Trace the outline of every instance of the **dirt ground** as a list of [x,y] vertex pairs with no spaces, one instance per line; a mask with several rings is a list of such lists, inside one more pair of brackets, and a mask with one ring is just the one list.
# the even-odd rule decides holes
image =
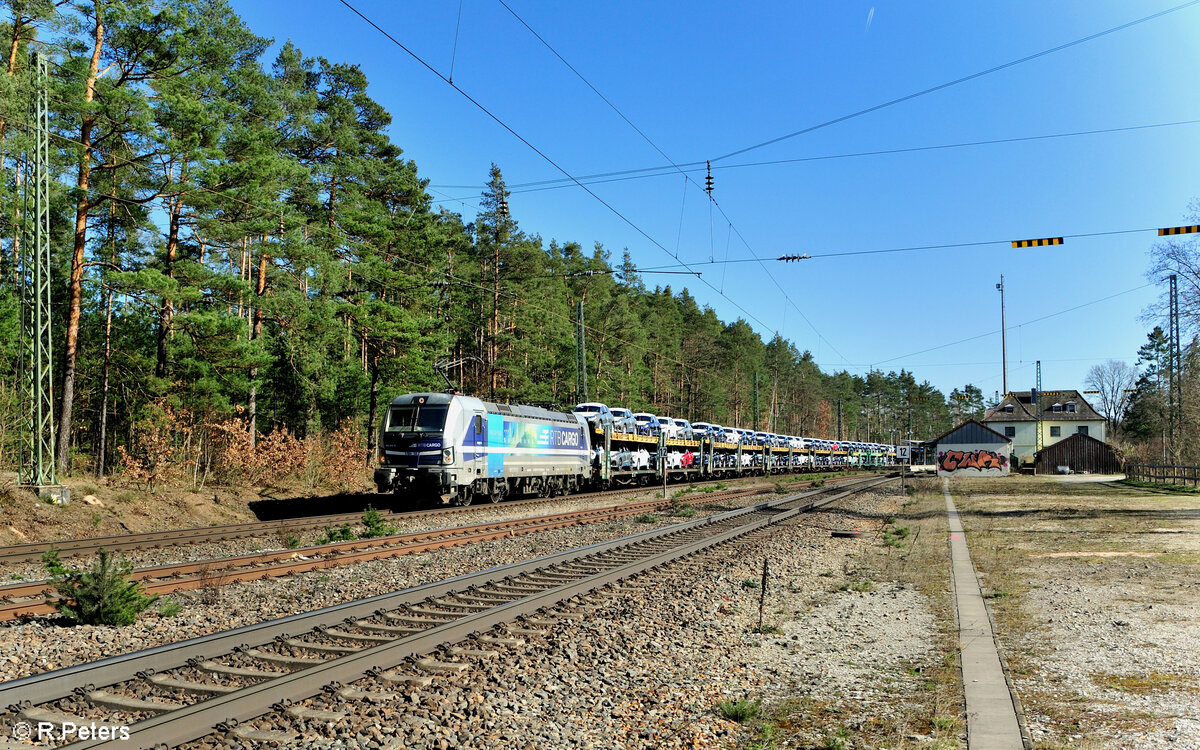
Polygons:
[[[1081,482],[1045,477],[1016,477],[951,481],[950,488],[967,532],[971,553],[1000,632],[1000,638],[1036,749],[1081,748],[1200,748],[1200,495],[1130,487],[1116,482]],[[940,492],[939,480],[923,480],[923,491]]]
[[62,482],[71,489],[71,502],[65,506],[55,506],[40,500],[33,492],[17,487],[15,474],[0,473],[0,546],[60,539],[113,535],[335,513],[360,512],[370,503],[380,507],[381,497],[371,492],[342,494],[291,487],[258,490],[248,489],[207,488],[199,491],[169,487],[160,488],[153,493],[134,485],[72,477]]

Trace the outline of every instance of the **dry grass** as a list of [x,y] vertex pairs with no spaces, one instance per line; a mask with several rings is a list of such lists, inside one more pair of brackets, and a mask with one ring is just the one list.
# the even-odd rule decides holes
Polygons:
[[[961,685],[950,583],[944,504],[940,494],[926,488],[911,495],[896,494],[877,508],[874,516],[865,519],[871,530],[862,536],[870,539],[862,555],[848,560],[841,571],[825,576],[833,579],[829,591],[853,591],[868,594],[885,582],[896,581],[919,590],[929,601],[939,626],[933,652],[920,663],[898,665],[871,684],[870,691],[886,695],[890,704],[899,708],[892,716],[881,716],[853,697],[804,696],[768,705],[751,731],[752,741],[741,746],[761,750],[778,747],[853,748],[884,747],[899,750],[958,750],[963,726],[961,715]],[[882,532],[907,527],[908,535]]]
[[1139,674],[1110,674],[1106,673],[1094,674],[1090,677],[1098,686],[1126,693],[1141,694],[1153,694],[1192,687],[1196,683],[1192,677],[1185,675],[1157,672],[1148,672]]
[[[856,746],[908,748],[918,746],[932,750],[959,748],[959,734],[963,729],[961,702],[962,691],[956,634],[954,630],[954,605],[951,593],[946,520],[940,488],[935,492],[928,481],[912,483],[911,494],[897,496],[898,506],[880,520],[878,543],[869,547],[862,560],[863,569],[878,581],[898,581],[914,587],[927,598],[940,625],[936,636],[935,653],[930,663],[905,667],[906,677],[920,677],[919,689],[912,692],[908,681],[897,683],[896,703],[910,707],[895,725],[868,725],[856,734]],[[928,737],[915,743],[904,738],[911,735]],[[898,534],[895,529],[908,529],[908,534]]]
[[1123,669],[1123,655],[1114,653],[1106,671],[1096,672],[1081,684],[1056,666],[1066,653],[1105,653],[1099,647],[1061,627],[1059,612],[1046,612],[1041,602],[1061,600],[1053,596],[1067,586],[1077,587],[1075,596],[1105,621],[1130,618],[1152,623],[1156,617],[1148,605],[1200,603],[1196,591],[1179,588],[1179,581],[1195,580],[1200,570],[1200,517],[1194,497],[1142,490],[1112,483],[1065,483],[1049,478],[1013,477],[1002,479],[951,482],[951,489],[970,541],[971,552],[1005,648],[1005,657],[1017,683],[1026,714],[1047,732],[1035,744],[1036,750],[1112,747],[1118,738],[1172,730],[1172,717],[1154,715],[1138,698],[1195,691],[1195,678],[1166,670],[1145,672]]

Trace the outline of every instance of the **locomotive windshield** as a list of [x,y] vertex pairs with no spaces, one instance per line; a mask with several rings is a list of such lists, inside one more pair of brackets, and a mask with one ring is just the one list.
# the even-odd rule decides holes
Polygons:
[[387,428],[387,432],[441,432],[445,424],[448,406],[444,404],[440,405],[427,404],[425,405],[410,405],[394,406],[390,409]]

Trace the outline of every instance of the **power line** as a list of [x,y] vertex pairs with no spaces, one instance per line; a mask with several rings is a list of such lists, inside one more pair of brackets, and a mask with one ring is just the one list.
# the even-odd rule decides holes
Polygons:
[[[575,184],[586,192],[635,231],[657,248],[674,257],[673,253],[615,207],[589,188],[577,178],[542,151],[464,90],[445,76],[351,4],[346,0],[339,0],[339,2],[441,80],[451,87],[505,130],[524,144]],[[706,280],[699,276],[701,282],[717,293],[749,318],[755,321],[765,330],[772,330],[770,326]],[[680,262],[683,267],[695,271],[688,264]]]
[[[683,226],[684,208],[689,193],[685,191],[689,183],[704,193],[708,199],[709,207],[709,218],[712,218],[712,206],[715,206],[725,218],[733,232],[737,232],[738,237],[750,252],[753,256],[757,257],[757,254],[739,230],[733,226],[733,222],[713,196],[712,175],[712,170],[709,169],[706,185],[703,187],[694,180],[668,156],[664,150],[660,149],[658,145],[631,120],[597,88],[572,65],[555,49],[522,18],[503,0],[497,0],[502,6],[512,14],[525,28],[555,56],[590,89],[615,112],[640,136],[671,165],[671,168],[676,172],[683,175],[684,181],[684,197],[683,202],[679,209],[679,232],[676,236],[676,252],[673,253],[678,261],[679,240],[683,235]],[[767,270],[767,266],[761,264],[763,270],[779,290],[780,294],[784,296],[784,300],[796,310],[816,335],[818,340],[826,342],[833,351],[844,359],[846,357],[825,337],[821,333],[806,315],[792,299],[774,276]],[[725,296],[725,285],[723,281],[720,288],[713,287],[711,283],[707,285],[714,290],[722,296]],[[787,318],[787,309],[785,306],[784,311],[785,326]],[[769,330],[769,326],[764,325],[759,319],[758,322]]]
[[675,171],[683,173],[679,167],[656,143],[630,120],[621,110],[606,97],[584,76],[572,65],[503,0],[497,0],[503,7],[590,89],[656,151],[666,160]]
[[[1007,239],[913,246],[867,250],[804,254],[808,257],[790,256],[786,255],[776,259],[781,261],[884,254],[930,250],[935,250],[1010,244],[1012,239]],[[1115,230],[1060,235],[1065,239],[1078,239],[1156,231],[1157,227]],[[696,262],[691,265],[704,266],[762,262],[759,257],[729,259],[721,261]],[[645,267],[645,271],[674,268],[674,265]]]
[[[997,365],[998,360],[989,360],[987,361],[965,362],[946,362],[924,363],[908,365],[904,369],[923,367],[947,367]],[[1110,359],[1121,359],[1123,355],[1112,355],[1101,357],[1065,358],[1051,359],[1042,358],[1038,361],[1051,363],[1104,361]],[[833,363],[815,363],[819,366],[837,367],[870,368],[875,366],[871,363],[847,363],[843,364]],[[1033,361],[1017,360],[1016,362],[1021,365],[1028,365]]]
[[743,148],[738,149],[712,159],[716,162],[840,123],[973,80],[1100,38],[1167,15],[1195,5],[1200,4],[1200,0],[1190,0],[1184,3],[1093,34],[974,73],[879,104]]
[[[725,170],[783,165],[798,163],[914,153],[991,145],[996,145],[1119,133],[1200,124],[1200,119],[1178,121],[1024,136],[1020,136],[910,147],[902,147],[751,162],[745,162],[712,166],[714,170]],[[664,167],[646,167],[582,175],[579,179],[591,184],[604,184],[629,180],[661,177],[675,173]],[[524,193],[567,187],[571,184],[567,179],[555,178],[507,185],[511,192]],[[705,161],[695,161],[674,165],[680,170],[697,173],[705,170]],[[442,189],[485,189],[483,185],[432,185]]]
[[[1016,324],[1008,326],[1003,330],[1013,330],[1081,309],[1086,307],[1153,286],[1148,283],[1065,309]],[[1001,328],[988,332],[968,337],[944,344],[893,357],[873,363],[869,366],[873,367],[913,356],[947,348],[1001,333]]]
[[[945,88],[996,72],[1052,53],[1058,51],[1101,37],[1119,30],[1133,26],[1138,24],[1167,14],[1174,11],[1200,2],[1200,0],[1191,0],[1189,2],[1170,10],[1164,11],[1115,27],[1106,30],[1065,44],[1057,47],[1027,56],[1018,60],[1003,64],[984,71],[979,72],[929,89],[881,104],[871,108],[806,129],[778,138],[749,147],[718,157],[711,161],[718,161],[738,154],[743,153],[808,132],[818,129],[874,111]],[[548,49],[599,97],[611,108],[662,156],[670,163],[673,170],[683,173],[686,181],[692,182],[685,172],[676,164],[642,131],[627,117],[606,97],[593,85],[552,46],[540,35],[503,0],[497,0],[515,18],[536,38]],[[763,269],[777,286],[787,302],[792,305],[820,339],[825,340],[838,355],[844,357],[828,340],[824,338],[800,308],[792,301],[778,281],[766,268],[762,261],[754,251],[740,231],[733,227],[732,223],[727,214],[721,209],[709,191],[709,197],[713,204],[717,205],[723,215],[729,223],[731,228],[736,231],[740,239]],[[412,52],[406,48],[368,19],[351,6],[346,0],[341,0],[342,3],[348,7],[373,26],[407,52],[415,57]],[[600,201],[599,197],[593,192],[587,189],[581,181],[568,173],[556,164],[552,163],[557,168],[564,173],[571,182],[583,188]],[[725,296],[722,291],[709,284],[708,285],[723,296]],[[684,263],[682,266],[691,270],[691,265]],[[829,258],[840,254],[824,254]],[[499,122],[497,118],[489,112],[487,113]],[[605,203],[606,206],[615,211],[612,207]],[[642,232],[643,236],[650,237],[644,232]],[[758,321],[761,325],[763,321],[753,318]],[[627,219],[625,219],[627,223],[633,224]],[[672,253],[676,258],[678,260],[677,254]],[[626,218],[617,213],[622,219]],[[511,128],[507,128],[512,132],[515,133]],[[466,97],[474,103],[473,99]],[[433,69],[426,64],[427,68]],[[483,107],[476,102],[477,106]],[[711,162],[707,166],[711,167]],[[447,81],[452,85],[452,82]]]

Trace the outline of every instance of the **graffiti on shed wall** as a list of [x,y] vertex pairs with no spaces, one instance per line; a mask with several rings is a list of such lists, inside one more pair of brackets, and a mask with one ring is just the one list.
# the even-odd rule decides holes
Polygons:
[[1006,471],[1007,465],[1007,457],[994,451],[979,449],[970,451],[951,450],[938,452],[938,468],[940,472],[951,472],[975,470],[982,473],[991,471],[1002,472]]

